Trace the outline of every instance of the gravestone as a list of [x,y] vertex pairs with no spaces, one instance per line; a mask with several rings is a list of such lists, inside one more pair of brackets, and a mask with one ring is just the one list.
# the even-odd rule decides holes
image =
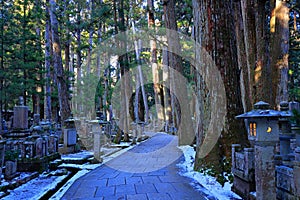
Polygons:
[[43,148],[42,146],[43,152],[43,156],[48,156],[49,152],[48,149],[49,151],[48,145],[49,147],[49,137],[45,135],[46,136],[43,136],[42,140],[43,138]]
[[55,135],[53,133],[51,136],[50,134],[49,141],[49,154],[51,154],[57,152],[57,139]]
[[103,153],[101,152],[102,144],[102,137],[101,139],[102,131],[102,126],[100,125],[98,120],[93,120],[89,122],[92,124],[92,130],[94,138],[94,146],[93,151],[94,149],[94,155],[95,159],[99,161],[100,163],[102,160],[101,156]]
[[15,177],[16,177],[17,173],[16,174],[17,170],[17,161],[6,161],[5,164],[5,179],[10,180]]
[[35,145],[36,151],[36,157],[39,158],[43,157],[43,139],[42,138],[38,138],[36,141]]
[[40,125],[40,114],[34,114],[33,119],[33,125],[36,126]]
[[16,129],[28,129],[28,110],[29,110],[27,106],[24,106],[24,104],[23,97],[20,97],[19,101],[19,105],[14,107],[13,124],[13,128]]
[[280,136],[279,134],[280,142],[280,156],[281,156],[283,161],[289,161],[291,158],[290,154],[291,152],[291,140],[293,137],[292,133],[291,132],[290,118],[292,115],[292,114],[289,110],[289,104],[290,103],[282,101],[284,102],[280,102],[280,106],[281,116],[278,121],[280,129]]

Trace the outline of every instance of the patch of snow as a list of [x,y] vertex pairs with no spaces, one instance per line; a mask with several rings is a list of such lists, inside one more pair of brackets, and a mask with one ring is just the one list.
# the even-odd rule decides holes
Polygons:
[[65,193],[72,185],[77,179],[83,176],[89,172],[91,171],[89,170],[84,169],[79,171],[69,180],[68,180],[66,184],[63,184],[65,185],[50,198],[48,199],[51,200],[60,200]]
[[110,146],[110,148],[113,147],[126,147],[131,145],[131,142],[120,142],[120,144],[113,144],[115,143],[110,144],[109,148]]
[[[178,164],[179,167],[184,171],[179,174],[191,178],[197,182],[204,187],[207,191],[202,191],[206,193],[209,191],[211,195],[215,196],[217,199],[222,200],[239,199],[243,199],[235,193],[231,191],[231,184],[227,182],[225,184],[223,188],[220,183],[218,183],[214,177],[193,170],[194,164],[195,152],[193,147],[189,146],[181,146],[177,148],[180,148],[184,154],[185,160],[183,163]],[[201,188],[197,188],[200,189],[201,191]]]
[[72,164],[64,163],[58,166],[61,168],[75,168],[83,170],[85,169],[86,170],[92,170],[102,165],[102,163],[96,164],[86,164],[88,163],[84,164],[80,165],[81,164]]
[[68,175],[64,175],[62,176],[47,176],[49,177],[44,176],[40,176],[20,186],[13,190],[9,190],[10,194],[9,195],[4,197],[3,199],[5,200],[18,199],[22,199],[26,200],[31,199],[39,199],[43,197],[49,190],[52,190],[56,188],[57,184],[61,182]]
[[[36,178],[20,186],[13,190],[11,190],[9,195],[3,198],[7,200],[16,199],[25,199],[23,200],[32,199],[39,199],[43,197],[47,192],[56,188],[57,184],[61,183],[65,179],[67,175],[59,176],[53,176],[45,174],[41,174],[38,178]],[[69,164],[65,163],[58,166],[61,168],[68,167],[80,169],[74,176],[65,183],[63,187],[58,190],[49,200],[59,200],[77,179],[83,176],[92,170],[119,156],[125,152],[136,146],[134,145],[129,145],[132,144],[123,142],[118,146],[130,146],[120,150],[115,153],[111,154],[107,156],[103,156],[103,162],[98,164]],[[89,151],[80,151],[82,152],[71,154],[66,154],[61,156],[61,160],[81,160],[85,158],[93,156],[93,152]],[[20,177],[21,176],[25,176],[23,177],[29,176],[30,173],[21,173]],[[8,182],[4,182],[0,185],[2,185],[9,184]],[[145,141],[139,142],[141,143]]]
[[84,158],[91,157],[95,154],[93,152],[89,151],[82,151],[77,153],[71,154],[67,154],[61,155],[61,160],[82,160]]
[[251,195],[255,197],[256,197],[256,191],[252,191],[254,192],[250,192],[250,196]]

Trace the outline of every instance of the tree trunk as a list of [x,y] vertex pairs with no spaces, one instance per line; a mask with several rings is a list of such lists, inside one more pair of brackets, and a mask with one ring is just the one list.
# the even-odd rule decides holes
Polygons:
[[[121,106],[122,108],[121,118],[120,120],[123,126],[124,136],[124,141],[129,141],[129,126],[130,126],[129,122],[130,118],[129,105],[129,95],[131,90],[130,81],[130,75],[128,59],[128,55],[126,51],[127,47],[127,45],[126,38],[124,38],[124,40],[120,42],[120,46],[122,50],[123,54],[119,56],[119,60],[121,71],[121,76],[124,80],[121,82],[122,98]],[[124,0],[120,0],[120,4],[118,8],[119,20],[119,29],[122,35],[126,30],[124,12]],[[126,37],[126,36],[124,33],[124,37]]]
[[[97,77],[100,77],[101,73],[101,61],[100,63],[101,59],[100,50],[97,50],[97,58],[96,63]],[[96,45],[100,45],[102,40],[102,26],[101,21],[98,26],[97,34],[98,40],[98,44]]]
[[169,126],[172,122],[171,107],[170,86],[170,81],[168,76],[169,74],[169,67],[168,54],[167,47],[163,47],[162,54],[163,54],[162,58],[163,56],[163,81],[164,85],[163,90],[163,99],[164,113],[166,126],[166,130],[164,131],[168,131]]
[[59,105],[61,117],[61,122],[63,126],[65,120],[69,117],[70,117],[71,111],[68,98],[69,96],[68,87],[66,79],[64,72],[62,61],[61,52],[60,40],[58,32],[58,22],[57,20],[55,10],[56,12],[56,1],[54,0],[50,0],[50,13],[51,29],[52,35],[53,49],[53,53],[54,69],[57,80],[58,95],[59,101]]
[[[91,60],[93,45],[93,32],[94,34],[93,24],[91,23],[89,25],[89,37],[88,44],[89,44],[87,55],[87,74],[90,74],[91,70]],[[93,13],[94,5],[94,0],[90,0],[89,3],[88,7],[89,15],[89,20],[92,21],[93,17]]]
[[82,95],[82,87],[81,89],[82,83],[81,84],[82,79],[82,75],[81,60],[82,60],[81,47],[81,9],[82,9],[80,3],[77,3],[77,17],[76,36],[76,42],[77,46],[76,51],[76,60],[77,76],[76,78],[78,87],[77,90],[77,96],[80,98],[79,105],[77,105],[77,108],[80,114],[81,113],[83,112],[83,104],[84,98]]
[[169,1],[163,0],[164,5],[165,23],[167,29],[167,40],[169,55],[168,53],[169,62],[169,66],[172,67],[171,73],[169,74],[171,78],[171,84],[172,84],[171,88],[173,91],[171,96],[174,107],[172,108],[175,112],[175,116],[173,116],[177,119],[172,121],[177,123],[175,123],[178,130],[179,145],[191,145],[193,142],[195,134],[194,133],[189,105],[187,89],[187,85],[179,81],[181,76],[183,76],[183,67],[181,57],[174,52],[180,52],[181,47],[179,41],[179,37],[177,33],[177,25],[175,13],[175,0],[167,0]]
[[[100,77],[101,73],[101,57],[100,52],[101,51],[97,50],[97,58],[96,63],[97,77]],[[97,45],[100,45],[102,41],[102,24],[101,20],[98,24],[97,36],[98,38],[97,37],[98,42]],[[100,7],[102,4],[102,0],[100,0]]]
[[289,34],[289,9],[286,1],[276,0],[274,9],[272,11],[271,31],[271,51],[270,56],[271,54],[272,84],[272,90],[273,94],[272,97],[271,102],[273,106],[278,108],[281,101],[288,101],[288,68]]
[[[213,165],[215,169],[220,172],[224,170],[222,166],[224,166],[224,157],[229,159],[231,155],[231,145],[235,143],[240,143],[244,144],[247,141],[245,128],[243,122],[236,121],[235,116],[239,114],[243,111],[243,107],[241,98],[240,79],[240,71],[238,65],[238,61],[236,57],[236,41],[234,27],[233,23],[234,19],[231,1],[220,1],[216,0],[212,1],[202,0],[193,0],[193,7],[195,30],[195,39],[206,51],[211,57],[218,69],[222,77],[225,88],[227,105],[226,122],[221,134],[221,136],[211,152],[202,160],[200,156],[200,148],[198,145],[196,155],[195,168],[198,169],[203,165]],[[198,133],[197,140],[202,140],[201,136],[206,133]],[[203,127],[204,123],[200,121],[200,127]],[[215,116],[211,116],[211,120],[213,121]],[[202,128],[203,132],[206,128]],[[202,143],[198,141],[197,144]],[[203,113],[202,116],[206,117]]]
[[236,30],[237,50],[239,65],[240,70],[241,68],[241,91],[243,95],[243,99],[244,111],[248,111],[253,108],[253,104],[257,102],[256,95],[256,91],[254,87],[252,87],[254,84],[254,73],[253,66],[255,66],[256,56],[256,41],[255,26],[254,1],[252,0],[241,0],[241,2],[234,2],[235,9],[235,18],[236,22],[235,24]]
[[[154,40],[150,40],[150,46],[151,60],[152,72],[153,78],[154,94],[155,104],[158,122],[160,122],[164,121],[164,114],[162,105],[162,101],[161,96],[162,98],[161,90],[159,82],[160,82],[159,68],[157,62],[157,56],[156,41]],[[155,28],[154,9],[154,4],[153,0],[147,0],[148,14],[148,28],[151,29]]]
[[254,4],[255,12],[255,16],[256,38],[256,62],[254,72],[254,86],[256,90],[256,101],[263,101],[270,102],[270,96],[272,96],[272,91],[268,88],[270,88],[269,85],[271,85],[271,81],[270,76],[270,70],[266,53],[266,38],[267,40],[266,33],[266,28],[265,24],[266,20],[266,13],[265,6],[266,0],[255,0],[255,6]]
[[[145,113],[145,119],[144,119],[146,124],[148,123],[149,115],[148,103],[146,94],[144,86],[144,80],[142,71],[141,66],[140,52],[142,48],[142,44],[141,40],[137,40],[139,41],[134,41],[136,57],[136,60],[138,64],[136,71],[136,81],[138,84],[136,89],[141,88],[143,100],[144,107]],[[135,34],[135,27],[133,22],[133,31]],[[139,117],[137,120],[139,121]],[[139,98],[136,99],[139,100]]]
[[51,84],[50,80],[51,74],[51,65],[50,58],[51,60],[51,55],[50,51],[51,47],[50,22],[49,9],[47,5],[46,10],[46,17],[45,36],[45,72],[46,70],[45,77],[46,82],[45,87],[45,94],[46,92],[45,99],[45,116],[47,120],[51,121],[52,119],[52,115],[51,96]]

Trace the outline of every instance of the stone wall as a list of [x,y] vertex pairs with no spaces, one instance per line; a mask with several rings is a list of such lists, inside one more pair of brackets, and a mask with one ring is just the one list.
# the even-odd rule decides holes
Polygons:
[[250,193],[254,191],[255,191],[255,177],[254,156],[254,149],[252,148],[245,148],[242,150],[240,145],[236,144],[232,146],[232,172],[234,176],[234,180],[232,188],[232,190],[246,200],[250,199]]
[[277,199],[292,200],[299,200],[300,198],[300,167],[296,165],[293,168],[285,166],[277,166],[276,169],[276,185]]

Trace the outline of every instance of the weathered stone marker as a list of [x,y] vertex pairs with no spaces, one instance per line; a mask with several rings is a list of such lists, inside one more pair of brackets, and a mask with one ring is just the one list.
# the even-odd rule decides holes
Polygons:
[[279,119],[280,135],[279,133],[280,143],[280,156],[281,156],[283,161],[289,161],[291,156],[291,139],[295,136],[291,133],[291,129],[290,118],[292,115],[292,114],[289,110],[289,103],[287,102],[281,102],[280,105],[281,116]]
[[94,138],[94,155],[95,159],[99,161],[100,163],[102,160],[101,156],[103,153],[101,151],[102,146],[101,141],[102,143],[101,139],[102,131],[102,125],[100,125],[99,120],[93,120],[89,122],[92,124],[92,130]]
[[13,124],[13,128],[16,129],[21,129],[25,130],[28,129],[28,110],[29,110],[27,106],[24,106],[23,98],[21,96],[19,102],[19,103],[20,104],[14,107]]
[[254,142],[255,166],[256,197],[257,200],[276,199],[275,171],[274,157],[276,145],[279,141],[279,131],[278,120],[281,116],[281,111],[269,110],[269,104],[261,101],[254,105],[254,110],[251,111],[238,116],[236,117],[238,118],[247,120],[248,138]]

